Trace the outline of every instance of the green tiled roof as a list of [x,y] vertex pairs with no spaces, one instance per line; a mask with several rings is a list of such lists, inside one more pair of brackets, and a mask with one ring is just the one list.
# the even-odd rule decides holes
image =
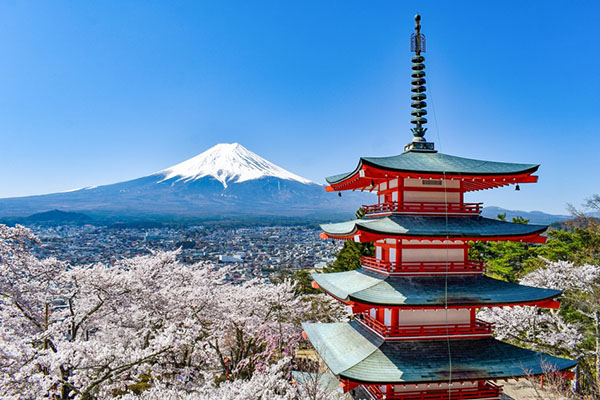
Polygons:
[[337,377],[330,372],[320,373],[319,374],[299,371],[292,371],[292,377],[298,385],[297,388],[303,394],[308,396],[310,393],[304,393],[306,388],[314,387],[315,382],[318,387],[326,392],[333,392],[339,388],[339,381]]
[[534,172],[538,169],[539,165],[535,164],[524,164],[497,162],[471,159],[453,156],[435,152],[427,152],[409,151],[399,155],[387,157],[366,157],[360,158],[359,164],[354,171],[347,173],[331,176],[326,179],[328,183],[333,184],[337,183],[355,174],[364,165],[362,164],[398,172],[443,173],[454,175],[510,175],[530,172]]
[[548,226],[541,225],[512,223],[476,216],[471,217],[459,216],[440,217],[432,216],[393,215],[379,218],[364,218],[340,223],[322,224],[321,227],[324,232],[336,236],[343,236],[355,234],[358,227],[367,232],[406,237],[412,236],[419,237],[427,236],[436,237],[446,236],[455,237],[475,237],[518,236],[529,235],[543,232]]
[[[517,347],[491,338],[477,339],[406,341],[386,342],[355,321],[348,323],[318,324],[304,323],[303,328],[314,347],[334,374],[342,378],[365,383],[394,383],[447,382],[451,376],[452,381],[471,380],[498,379],[544,374],[543,366],[552,366],[559,370],[570,369],[576,365],[575,361],[551,356]],[[450,346],[451,362],[452,367],[450,371],[448,346]]]
[[[405,306],[442,306],[446,304],[446,276],[387,276],[362,269],[350,271],[325,274],[313,273],[312,277],[322,289],[339,299],[346,301],[355,301],[366,304]],[[480,275],[469,275],[457,276],[447,276],[447,301],[449,306],[488,305],[515,304],[537,302],[557,297],[562,292],[557,290],[538,288],[503,281]]]

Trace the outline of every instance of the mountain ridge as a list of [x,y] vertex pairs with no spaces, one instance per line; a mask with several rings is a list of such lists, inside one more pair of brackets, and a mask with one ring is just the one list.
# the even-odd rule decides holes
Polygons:
[[485,206],[482,211],[482,216],[489,218],[497,218],[498,214],[506,214],[506,220],[509,221],[516,217],[521,217],[529,220],[529,223],[534,224],[548,225],[573,218],[572,216],[556,214],[551,214],[540,211],[532,211],[512,210],[506,209],[496,206]]
[[374,199],[366,200],[366,196],[372,195],[351,193],[340,198],[334,193],[326,192],[323,186],[286,170],[266,160],[237,143],[225,144],[221,143],[181,163],[146,176],[126,181],[50,194],[0,199],[0,217],[20,217],[56,209],[68,212],[81,212],[96,218],[111,218],[120,216],[138,218],[199,218],[259,216],[300,218],[306,216],[351,216],[361,204],[371,204]]

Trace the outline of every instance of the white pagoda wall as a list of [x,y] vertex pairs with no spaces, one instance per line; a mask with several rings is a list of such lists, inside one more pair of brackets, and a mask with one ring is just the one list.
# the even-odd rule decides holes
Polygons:
[[469,324],[471,319],[470,309],[450,309],[446,310],[442,309],[426,309],[424,310],[403,310],[399,311],[399,325],[445,325],[446,323],[451,324]]
[[402,248],[402,261],[407,262],[412,262],[421,261],[425,262],[430,261],[465,261],[465,251],[461,248],[446,248],[418,249]]
[[[434,325],[457,324],[471,324],[471,314],[469,309],[426,309],[422,310],[402,310],[398,311],[398,326],[415,325]],[[392,310],[388,308],[384,308],[383,319],[383,323],[387,326],[391,326],[392,316]],[[377,308],[371,308],[368,313],[372,318],[377,319]]]
[[460,203],[462,199],[460,191],[460,181],[447,179],[422,179],[404,178],[401,186],[398,185],[398,179],[393,179],[387,182],[383,182],[375,187],[378,193],[378,200],[379,204],[389,201],[418,202],[433,203]]
[[[447,179],[437,180],[417,179],[409,178],[404,178],[404,187],[438,187],[442,189],[446,188],[449,189],[460,189],[460,180],[454,180]],[[439,183],[439,184],[432,185],[431,183]]]
[[460,192],[448,192],[444,193],[443,191],[414,191],[406,190],[403,195],[404,202],[414,202],[437,203],[460,203]]
[[[436,262],[447,262],[467,261],[465,251],[465,245],[463,241],[419,240],[406,240],[398,241],[394,239],[386,239],[375,242],[375,258],[395,262],[401,261],[406,262]],[[424,246],[438,246],[429,248]]]

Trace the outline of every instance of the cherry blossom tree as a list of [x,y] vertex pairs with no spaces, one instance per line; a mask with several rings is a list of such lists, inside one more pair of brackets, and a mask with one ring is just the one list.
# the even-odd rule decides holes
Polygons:
[[256,384],[276,398],[288,399],[280,370],[274,370],[271,364],[291,353],[300,335],[299,324],[305,306],[295,298],[293,283],[269,284],[259,279],[235,285],[227,280],[229,270],[204,263],[186,266],[177,260],[178,252],[165,252],[124,260],[112,267],[99,264],[87,266],[70,266],[53,259],[39,260],[30,253],[29,247],[38,243],[37,237],[21,225],[13,228],[0,226],[0,397],[14,398],[99,399],[144,392],[147,388],[149,395],[166,389],[174,393],[198,393],[198,387],[217,394],[221,388]]
[[566,356],[583,361],[590,353],[588,349],[584,344],[587,333],[585,327],[577,318],[573,318],[573,313],[593,318],[584,308],[597,306],[598,282],[600,278],[600,267],[588,264],[580,265],[564,261],[553,262],[547,261],[545,267],[530,272],[521,279],[520,283],[526,285],[560,290],[564,291],[561,310],[547,310],[528,306],[508,308],[492,308],[480,310],[478,317],[495,324],[494,333],[499,339],[511,341],[538,350],[561,356]]
[[119,397],[119,400],[215,400],[219,399],[238,400],[294,400],[298,398],[297,390],[286,377],[289,364],[289,358],[283,358],[279,362],[269,366],[265,369],[257,372],[248,380],[240,379],[224,382],[217,386],[210,377],[206,375],[205,384],[189,391],[171,386],[166,386],[160,383],[138,395],[130,393]]
[[192,391],[186,391],[173,387],[165,386],[160,383],[138,395],[130,393],[120,396],[118,400],[345,400],[349,398],[338,389],[327,389],[323,384],[315,384],[324,374],[311,374],[309,380],[299,383],[291,382],[288,378],[290,358],[283,358],[279,362],[269,365],[266,369],[256,372],[249,380],[241,379],[223,382],[218,386],[214,384],[214,380],[207,376],[204,385],[199,387]]

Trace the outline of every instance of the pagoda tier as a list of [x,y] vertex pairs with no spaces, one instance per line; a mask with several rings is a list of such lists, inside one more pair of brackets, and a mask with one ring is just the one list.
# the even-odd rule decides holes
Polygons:
[[309,339],[331,371],[350,387],[354,384],[376,385],[421,384],[494,380],[541,375],[545,373],[544,367],[552,366],[558,371],[564,371],[576,366],[576,361],[551,356],[521,348],[490,338],[471,339],[392,341],[386,340],[375,334],[357,321],[346,323],[304,323],[303,328]]
[[511,223],[477,216],[468,217],[462,216],[427,216],[394,215],[380,218],[365,218],[344,222],[320,225],[323,231],[321,238],[327,238],[349,240],[360,242],[373,242],[387,238],[406,239],[432,239],[445,240],[450,238],[464,240],[494,241],[505,240],[539,243],[544,243],[547,239],[539,235],[546,230],[547,226],[540,225]]
[[537,181],[537,176],[531,175],[538,170],[539,165],[496,162],[464,158],[439,153],[433,150],[411,150],[396,156],[386,157],[363,157],[354,171],[325,178],[330,185],[325,189],[331,191],[354,190],[387,190],[412,186],[412,181],[435,181],[429,183],[429,189],[442,184],[438,180],[449,180],[447,189],[460,193],[499,187],[520,183],[533,183]]
[[490,382],[480,381],[472,381],[470,382],[462,382],[455,384],[439,383],[434,385],[428,384],[404,385],[396,385],[394,388],[389,385],[364,385],[366,390],[372,398],[390,400],[465,400],[469,399],[488,400],[501,400],[502,386],[497,385]]
[[353,315],[350,323],[303,324],[305,335],[332,372],[341,380],[345,391],[356,389],[377,400],[500,399],[501,387],[489,381],[546,374],[550,369],[566,375],[577,362],[520,348],[492,338],[493,324],[476,319],[476,311],[484,307],[533,306],[558,309],[561,291],[525,286],[484,276],[484,262],[468,258],[471,241],[505,241],[544,243],[546,226],[512,223],[481,217],[482,203],[465,203],[465,193],[515,184],[536,182],[538,165],[486,161],[452,156],[436,152],[433,144],[425,139],[427,118],[425,84],[425,38],[420,32],[420,16],[416,15],[415,33],[411,37],[412,58],[411,119],[413,138],[404,148],[404,154],[388,157],[362,157],[354,171],[327,178],[327,191],[357,190],[376,192],[377,204],[363,205],[364,219],[322,225],[322,238],[374,243],[375,256],[361,258],[361,269],[343,272],[312,275],[313,285],[350,307]]
[[342,272],[322,274],[312,274],[312,278],[320,288],[343,303],[354,306],[357,312],[374,307],[413,309],[436,308],[463,308],[524,305],[535,305],[551,308],[557,308],[558,304],[554,299],[563,292],[557,290],[538,288],[507,282],[480,275],[418,276],[388,276],[363,269]]

